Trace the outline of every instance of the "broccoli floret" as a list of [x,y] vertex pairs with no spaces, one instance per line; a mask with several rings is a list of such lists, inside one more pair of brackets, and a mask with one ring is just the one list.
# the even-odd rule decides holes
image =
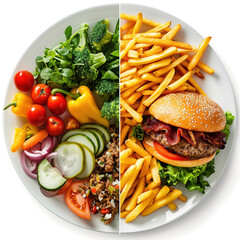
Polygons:
[[101,66],[106,62],[106,58],[102,52],[97,54],[95,54],[91,53],[89,49],[88,38],[88,26],[85,24],[81,24],[81,29],[85,29],[79,33],[79,42],[78,46],[74,49],[73,54],[73,63],[75,66],[75,71],[76,75],[79,80],[84,80],[88,82],[92,82],[95,81],[98,75],[98,71],[97,68]]
[[109,80],[105,79],[102,80],[98,82],[97,83],[95,87],[95,91],[98,95],[103,96],[104,100],[104,102],[109,101],[109,100],[112,96],[114,98],[117,93],[118,93],[119,85],[118,81]]
[[139,124],[135,126],[134,126],[132,130],[131,137],[135,137],[134,138],[139,140],[143,140],[144,134],[144,132],[141,125]]
[[103,46],[111,41],[111,40],[113,33],[112,33],[108,30],[109,26],[109,21],[108,19],[104,19],[96,23],[92,29],[91,34],[91,44],[93,52],[98,52],[102,51]]
[[117,97],[112,100],[113,101],[107,102],[106,101],[101,109],[101,116],[107,119],[108,120],[115,120],[115,123],[116,127],[119,127],[119,97]]

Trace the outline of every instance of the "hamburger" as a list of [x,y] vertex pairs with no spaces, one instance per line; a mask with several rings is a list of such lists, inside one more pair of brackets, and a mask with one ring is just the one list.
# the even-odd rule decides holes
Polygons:
[[143,123],[142,128],[145,134],[144,133],[143,145],[148,152],[159,160],[171,165],[181,167],[194,167],[202,165],[211,161],[219,149],[224,149],[226,142],[226,135],[221,131],[225,128],[226,122],[225,114],[220,106],[208,97],[203,95],[191,92],[184,92],[180,93],[172,93],[164,96],[155,101],[150,107],[149,110],[150,115],[147,116]]

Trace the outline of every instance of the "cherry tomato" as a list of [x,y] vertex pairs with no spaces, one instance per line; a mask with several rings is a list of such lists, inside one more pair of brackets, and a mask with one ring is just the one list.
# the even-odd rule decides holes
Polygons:
[[21,91],[25,92],[31,90],[34,84],[34,78],[32,74],[33,73],[31,73],[27,71],[19,71],[19,72],[15,74],[14,78],[15,86]]
[[81,187],[83,186],[84,182],[83,180],[75,182],[74,182],[70,185],[65,194],[65,201],[68,207],[77,215],[82,218],[89,219],[91,219],[90,210],[90,205],[88,197],[85,198],[81,195],[80,188]]
[[56,93],[56,95],[50,95],[48,99],[47,104],[48,107],[51,112],[52,113],[56,115],[60,115],[64,113],[65,112],[67,107],[67,103],[63,95],[59,93]]
[[181,156],[180,155],[171,153],[167,151],[168,150],[163,147],[163,146],[156,142],[154,142],[154,146],[157,152],[161,155],[169,159],[176,160],[186,160],[189,158]]
[[79,127],[80,126],[78,121],[73,117],[68,117],[66,123],[66,129],[69,130],[78,129]]
[[41,105],[37,104],[33,104],[30,108],[27,113],[27,116],[28,122],[35,126],[40,126],[45,123],[47,115],[46,112],[45,108]]
[[45,84],[38,84],[34,86],[31,93],[31,96],[34,102],[41,105],[46,105],[47,103],[48,98],[51,94],[51,88]]
[[61,118],[53,116],[52,116],[48,117],[48,118],[46,122],[46,128],[49,134],[49,135],[54,136],[58,136],[63,133],[64,129],[64,122]]

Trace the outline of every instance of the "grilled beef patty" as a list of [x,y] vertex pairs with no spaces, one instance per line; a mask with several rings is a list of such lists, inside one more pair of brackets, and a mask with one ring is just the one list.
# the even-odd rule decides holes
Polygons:
[[175,145],[171,145],[169,144],[165,135],[165,131],[159,131],[157,132],[152,131],[147,133],[154,141],[158,142],[170,152],[178,154],[185,157],[196,158],[201,158],[209,156],[216,152],[218,149],[218,147],[215,147],[203,139],[198,141],[195,145],[192,145],[185,140],[184,138],[181,138],[179,142]]

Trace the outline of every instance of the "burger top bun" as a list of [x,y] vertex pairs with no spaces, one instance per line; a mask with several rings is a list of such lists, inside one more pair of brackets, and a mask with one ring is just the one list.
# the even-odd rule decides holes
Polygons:
[[224,112],[219,105],[212,100],[208,97],[203,95],[192,92],[183,92],[181,93],[174,93],[166,95],[162,97],[157,100],[150,106],[149,111],[152,116],[159,120],[163,122],[174,126],[183,128],[188,130],[206,132],[217,132],[223,130],[225,126],[226,122],[226,118]]
[[162,162],[164,162],[171,165],[181,167],[193,167],[200,166],[209,162],[214,158],[215,154],[215,152],[213,155],[198,159],[180,160],[175,160],[169,159],[159,154],[155,148],[153,144],[153,140],[151,138],[145,137],[142,142],[146,150],[153,156]]

